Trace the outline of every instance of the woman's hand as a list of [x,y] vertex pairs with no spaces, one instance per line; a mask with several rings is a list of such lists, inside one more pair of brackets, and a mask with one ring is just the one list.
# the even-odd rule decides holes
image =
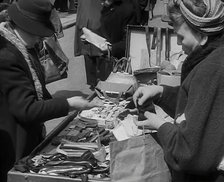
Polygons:
[[144,114],[144,115],[147,119],[148,120],[138,121],[136,120],[134,121],[137,126],[146,126],[148,130],[149,129],[154,130],[158,130],[160,126],[167,122],[168,121],[166,121],[162,118],[160,117],[156,114],[146,111]]
[[90,44],[87,40],[85,35],[83,33],[80,37],[81,42],[83,42],[85,44]]
[[111,52],[112,50],[112,46],[109,42],[105,42],[105,43],[100,45],[100,49],[104,54],[108,54],[108,50],[109,51]]
[[86,37],[83,33],[80,37],[81,41],[85,42],[86,41]]
[[137,106],[137,101],[138,99],[138,104],[141,105],[147,100],[150,99],[154,100],[153,99],[156,97],[161,97],[163,92],[163,88],[162,86],[154,85],[149,85],[151,86],[140,87],[137,89],[133,96],[133,100],[136,106]]
[[68,98],[67,100],[71,110],[81,110],[90,109],[94,107],[103,107],[103,103],[99,101],[90,101],[84,98],[79,96],[75,96],[75,97]]

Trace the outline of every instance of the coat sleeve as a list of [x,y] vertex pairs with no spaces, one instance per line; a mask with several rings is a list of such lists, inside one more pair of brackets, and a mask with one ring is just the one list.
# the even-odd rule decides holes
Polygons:
[[161,107],[167,114],[173,118],[175,117],[175,113],[177,101],[177,99],[180,86],[174,87],[163,85],[164,89],[164,90],[163,94],[161,98],[155,100],[154,103]]
[[207,64],[199,68],[196,73],[191,74],[192,77],[187,79],[185,83],[186,86],[183,92],[180,92],[180,98],[183,102],[187,102],[184,111],[180,117],[177,117],[176,124],[166,123],[161,126],[158,131],[158,137],[164,151],[165,158],[169,165],[175,170],[187,171],[188,173],[199,174],[208,174],[215,171],[224,154],[224,147],[223,143],[224,139],[224,113],[223,109],[224,97],[224,67],[217,64]]
[[35,123],[41,123],[48,120],[55,118],[64,116],[68,114],[69,107],[66,99],[62,98],[53,99],[47,100],[37,100],[35,88],[32,80],[29,74],[30,74],[28,66],[23,58],[21,54],[13,53],[9,51],[0,51],[0,89],[3,94],[6,98],[5,98],[7,102],[9,111],[16,120],[26,125],[31,125]]

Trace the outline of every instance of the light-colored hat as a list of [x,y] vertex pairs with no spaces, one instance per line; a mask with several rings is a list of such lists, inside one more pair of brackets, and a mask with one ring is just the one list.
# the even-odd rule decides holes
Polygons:
[[203,1],[206,6],[206,11],[202,18],[198,16],[193,13],[187,8],[182,0],[173,0],[175,4],[179,5],[181,11],[183,16],[188,23],[192,25],[192,27],[206,34],[213,34],[219,32],[221,32],[224,28],[224,3],[220,0],[203,0]]

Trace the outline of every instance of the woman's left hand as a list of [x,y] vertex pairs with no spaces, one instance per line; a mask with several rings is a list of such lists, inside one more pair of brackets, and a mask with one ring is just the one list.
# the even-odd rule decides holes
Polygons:
[[135,124],[138,126],[147,126],[147,129],[156,130],[158,130],[160,126],[164,124],[165,123],[167,122],[162,118],[160,117],[156,114],[146,111],[144,114],[144,115],[147,119],[148,120],[139,121],[135,121]]

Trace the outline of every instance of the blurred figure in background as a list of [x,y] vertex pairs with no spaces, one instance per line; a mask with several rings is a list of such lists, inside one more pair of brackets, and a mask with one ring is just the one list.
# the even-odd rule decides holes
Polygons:
[[147,25],[148,23],[149,16],[149,12],[150,11],[146,10],[146,8],[148,4],[149,0],[138,0],[139,7],[140,11],[140,24],[143,25]]
[[148,25],[148,21],[153,19],[154,15],[154,11],[153,13],[157,0],[137,0],[138,4],[139,4],[140,12],[140,24],[144,26],[144,25]]
[[[126,31],[127,25],[138,25],[138,14],[136,8],[136,4],[131,0],[102,0],[98,2],[102,5],[101,6],[97,6],[99,11],[95,12],[98,16],[95,17],[96,22],[95,27],[86,27],[101,36],[107,39],[107,41],[111,43],[111,47],[105,47],[105,50],[100,50],[94,46],[88,45],[86,46],[90,46],[90,52],[87,50],[85,54],[91,54],[91,60],[87,60],[85,56],[86,73],[87,79],[87,84],[90,84],[92,89],[94,88],[99,80],[104,80],[108,77],[112,70],[113,63],[108,60],[107,56],[109,50],[112,56],[119,59],[125,56],[126,35]],[[83,25],[78,27],[82,28],[86,26]],[[100,26],[97,29],[96,25]],[[77,35],[76,38],[77,41]]]
[[55,0],[54,3],[55,8],[60,12],[68,12],[69,14],[73,14],[77,12],[77,8],[78,0]]
[[125,56],[126,34],[127,25],[136,25],[138,24],[137,13],[135,9],[135,6],[132,1],[126,0],[103,0],[103,8],[101,12],[101,17],[100,21],[101,25],[99,29],[95,30],[96,33],[105,38],[112,44],[110,48],[111,54],[113,56],[119,59],[120,58]]
[[54,5],[56,9],[57,10],[61,12],[68,12],[68,0],[55,0]]
[[96,59],[100,56],[97,48],[91,44],[86,44],[85,42],[81,41],[80,37],[83,33],[81,28],[85,27],[91,30],[99,29],[100,25],[100,19],[102,6],[101,4],[101,0],[78,0],[78,5],[76,23],[75,31],[74,46],[74,55],[77,56],[84,55],[86,73],[87,83],[91,88],[92,89],[95,87],[96,83],[96,78],[92,77],[96,72],[96,71],[93,66],[94,65],[96,64]]
[[69,0],[68,13],[71,14],[77,13],[78,0]]

